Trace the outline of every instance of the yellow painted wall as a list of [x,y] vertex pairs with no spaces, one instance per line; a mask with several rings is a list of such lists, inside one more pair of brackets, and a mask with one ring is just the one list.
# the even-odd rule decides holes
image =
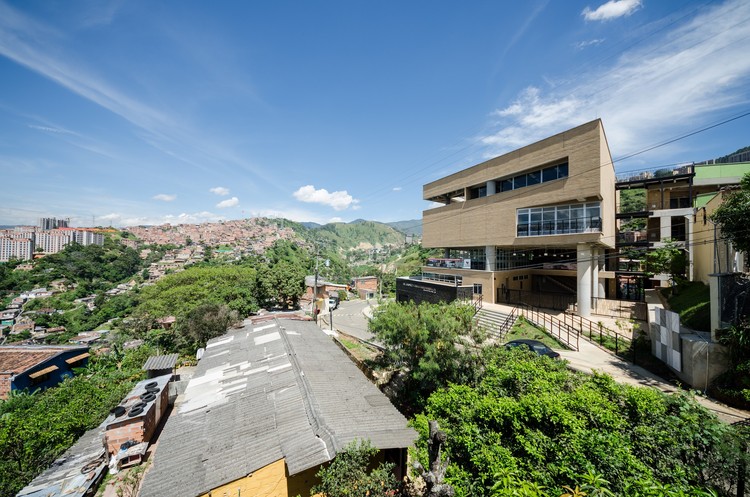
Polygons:
[[245,477],[214,489],[200,497],[295,497],[299,495],[303,497],[309,496],[311,487],[318,482],[315,475],[320,467],[315,467],[293,476],[288,476],[285,461],[281,459],[262,468]]

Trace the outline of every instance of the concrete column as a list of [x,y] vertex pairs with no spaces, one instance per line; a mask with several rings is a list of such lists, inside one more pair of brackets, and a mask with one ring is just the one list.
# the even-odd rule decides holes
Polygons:
[[688,259],[687,262],[687,277],[688,281],[694,281],[694,241],[693,230],[694,224],[692,215],[685,216],[686,222],[686,229],[687,233],[686,240],[686,247]]
[[663,243],[665,239],[666,240],[671,238],[671,216],[666,215],[660,217],[660,237],[659,241]]
[[595,298],[599,298],[599,251],[602,250],[598,247],[591,248],[591,296]]
[[579,316],[588,318],[591,314],[591,300],[592,290],[591,286],[592,248],[590,244],[580,243],[577,247],[577,277],[578,281],[577,288],[577,298],[578,312]]
[[496,182],[493,180],[489,180],[491,181],[487,181],[486,186],[487,196],[494,195],[496,192]]
[[710,306],[710,325],[711,339],[713,342],[717,341],[716,332],[721,326],[720,295],[720,274],[709,274]]
[[[602,278],[599,278],[598,281],[593,282],[598,285],[598,294],[599,298],[606,298],[606,292],[605,288],[606,280]],[[605,249],[601,248],[599,250],[599,265],[600,271],[606,271],[606,253]]]
[[492,246],[489,245],[485,247],[486,271],[494,271],[496,266],[496,248],[493,244]]

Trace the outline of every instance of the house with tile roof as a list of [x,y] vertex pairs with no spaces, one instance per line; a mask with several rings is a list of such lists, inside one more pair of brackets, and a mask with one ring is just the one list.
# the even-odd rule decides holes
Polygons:
[[0,346],[0,399],[6,399],[12,390],[34,390],[48,388],[56,385],[65,379],[74,375],[74,368],[86,366],[89,356],[88,347],[76,346],[44,346],[26,345],[24,346]]
[[357,439],[368,439],[386,461],[395,462],[399,472],[404,472],[407,447],[412,445],[418,435],[379,389],[372,384],[336,344],[319,327],[307,320],[272,317],[263,322],[245,321],[244,327],[209,342],[195,374],[179,398],[160,436],[152,468],[145,474],[140,497],[231,495],[261,495],[271,497],[308,495],[321,465],[330,461],[351,442]]

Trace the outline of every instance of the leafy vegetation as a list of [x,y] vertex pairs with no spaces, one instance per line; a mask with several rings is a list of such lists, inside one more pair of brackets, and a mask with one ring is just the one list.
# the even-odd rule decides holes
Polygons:
[[719,342],[728,347],[730,359],[728,370],[716,378],[711,388],[711,393],[722,400],[734,406],[750,410],[750,323],[747,319],[720,332]]
[[475,344],[482,342],[482,338],[472,326],[473,308],[467,305],[398,303],[394,302],[377,307],[368,328],[386,348],[382,360],[389,367],[408,372],[403,389],[404,396],[400,401],[402,410],[406,412],[418,412],[433,391],[448,384],[469,381],[478,370],[478,355],[474,352]]
[[747,221],[750,215],[750,173],[746,173],[742,178],[740,184],[740,189],[729,193],[724,199],[722,203],[714,212],[710,217],[719,227],[723,236],[739,251],[747,253],[750,252],[750,230],[747,229]]
[[443,305],[389,304],[374,316],[371,328],[387,348],[380,366],[398,370],[402,373],[392,385],[402,397],[397,400],[402,411],[414,416],[413,423],[421,435],[416,454],[422,465],[426,465],[427,420],[437,420],[448,435],[445,450],[451,462],[447,475],[458,496],[514,496],[547,497],[595,495],[650,496],[705,496],[730,494],[749,456],[743,451],[749,434],[721,422],[686,393],[667,395],[651,388],[620,385],[607,375],[590,376],[568,370],[564,361],[554,360],[520,349],[506,350],[502,347],[472,347],[470,323],[464,319],[462,308]]
[[680,322],[685,326],[698,331],[710,331],[710,291],[708,286],[700,282],[684,282],[674,287],[666,290],[669,306],[672,311],[677,312],[680,316]]
[[[638,189],[628,189],[620,191],[620,213],[641,212],[646,210],[646,190],[642,188]],[[620,226],[621,231],[638,231],[646,228],[646,219],[633,219],[624,223]]]
[[606,375],[586,376],[568,371],[564,363],[519,350],[494,349],[486,353],[483,373],[476,383],[453,384],[432,394],[424,411],[415,418],[414,425],[421,433],[419,454],[423,464],[428,419],[436,419],[448,434],[446,453],[452,461],[447,473],[459,496],[505,495],[556,496],[578,489],[588,488],[588,496],[598,484],[600,495],[706,495],[709,488],[722,491],[732,489],[744,458],[740,435],[735,428],[722,423],[686,394],[665,395],[653,389],[620,385]]
[[86,431],[99,425],[108,413],[109,409],[117,405],[143,375],[141,367],[151,351],[147,346],[124,352],[115,351],[109,354],[92,357],[89,366],[74,377],[67,379],[57,387],[33,394],[13,392],[7,401],[0,402],[0,495],[7,496],[14,495],[38,474],[45,469]]
[[356,440],[345,447],[329,465],[321,467],[316,476],[320,479],[320,483],[312,487],[310,495],[323,495],[327,497],[351,497],[358,496],[381,497],[393,497],[399,488],[399,483],[393,475],[394,464],[382,462],[370,471],[366,470],[379,451],[371,445],[369,441]]
[[529,322],[521,315],[516,321],[504,338],[506,342],[518,339],[531,339],[539,341],[543,343],[550,348],[555,349],[562,349],[566,348],[554,338],[547,333],[541,330]]

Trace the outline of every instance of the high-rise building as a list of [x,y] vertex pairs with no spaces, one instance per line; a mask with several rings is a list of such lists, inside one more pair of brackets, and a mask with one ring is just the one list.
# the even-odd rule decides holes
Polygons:
[[34,241],[28,238],[20,238],[0,237],[0,262],[6,262],[11,259],[14,258],[22,260],[29,260],[33,257],[34,245]]
[[68,218],[64,219],[48,218],[40,218],[39,224],[39,228],[45,230],[50,230],[60,228],[65,228],[69,227],[70,219]]

